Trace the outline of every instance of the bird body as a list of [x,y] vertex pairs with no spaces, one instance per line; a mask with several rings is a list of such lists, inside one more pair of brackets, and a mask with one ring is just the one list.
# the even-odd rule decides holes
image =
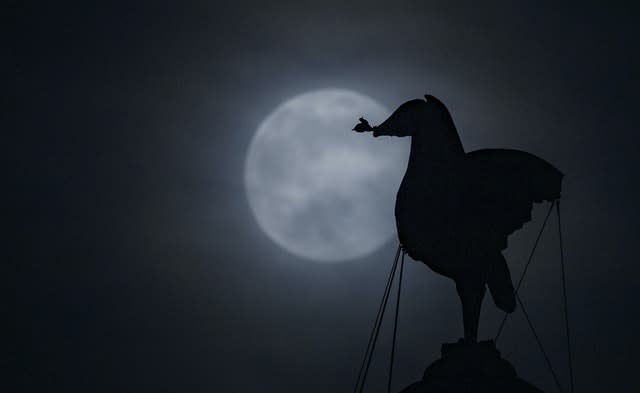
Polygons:
[[462,303],[466,340],[476,341],[480,307],[487,285],[497,306],[508,312],[515,310],[515,297],[509,270],[501,251],[507,247],[507,237],[531,219],[532,203],[560,198],[562,173],[549,163],[529,153],[505,149],[484,149],[465,153],[453,121],[445,105],[433,96],[426,96],[426,100],[411,100],[402,105],[386,120],[377,127],[370,127],[363,118],[354,131],[373,131],[374,135],[412,136],[409,163],[397,195],[395,210],[398,237],[403,248],[412,259],[423,262],[435,272],[455,280]]
[[531,154],[517,150],[497,149],[483,149],[464,154],[460,160],[451,161],[446,165],[427,163],[423,166],[413,166],[411,159],[397,195],[395,210],[397,229],[400,242],[411,257],[425,263],[436,272],[451,278],[467,272],[470,268],[471,258],[504,250],[507,246],[507,237],[530,220],[533,203],[558,199],[562,174],[545,161]]

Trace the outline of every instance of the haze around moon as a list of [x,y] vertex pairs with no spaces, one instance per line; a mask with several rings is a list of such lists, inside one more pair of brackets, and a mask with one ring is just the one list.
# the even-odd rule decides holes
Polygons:
[[369,133],[359,134],[351,131],[360,116],[365,116],[373,126],[384,120],[390,112],[371,98],[353,91],[341,89],[322,89],[298,95],[281,104],[259,125],[248,150],[245,168],[245,185],[249,204],[259,226],[275,243],[291,253],[305,259],[321,262],[336,262],[356,259],[368,255],[386,243],[395,233],[394,208],[395,196],[407,163],[409,140],[389,137],[375,138]]

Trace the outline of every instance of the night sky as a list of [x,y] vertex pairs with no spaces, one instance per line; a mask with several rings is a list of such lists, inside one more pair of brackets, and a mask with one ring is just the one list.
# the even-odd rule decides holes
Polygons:
[[[564,6],[553,2],[507,3],[491,6],[473,2],[415,2],[382,6],[370,2],[292,2],[144,4],[108,7],[10,4],[2,19],[9,30],[3,65],[8,65],[2,147],[8,160],[9,180],[4,191],[5,251],[2,273],[8,293],[3,320],[9,328],[0,360],[11,378],[0,381],[0,391],[61,392],[349,392],[353,386],[397,243],[393,239],[372,255],[341,264],[322,264],[295,257],[272,242],[257,225],[249,207],[243,183],[245,157],[255,129],[274,108],[292,96],[320,88],[347,88],[369,96],[391,109],[428,92],[448,105],[467,151],[489,146],[527,150],[553,163],[565,173],[562,208],[576,392],[637,392],[640,319],[638,266],[639,212],[637,111],[638,95],[637,10],[623,4]],[[454,284],[421,264],[408,260],[403,287],[394,386],[396,390],[420,379],[425,367],[438,357],[441,343],[456,341],[462,334],[461,312]],[[569,387],[556,222],[553,215],[520,293],[565,387]],[[555,391],[553,380],[520,311],[513,314],[497,346],[523,378],[549,392]],[[547,207],[537,205],[532,222],[511,237],[506,256],[515,278],[521,271]],[[368,385],[371,392],[384,392],[391,324],[387,320]],[[492,338],[502,315],[486,296],[480,327],[480,338]]]

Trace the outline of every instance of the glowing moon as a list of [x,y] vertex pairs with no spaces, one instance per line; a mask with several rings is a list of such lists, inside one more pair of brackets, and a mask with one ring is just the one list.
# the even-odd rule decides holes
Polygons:
[[371,134],[358,134],[350,130],[363,114],[374,126],[390,115],[388,110],[370,98],[352,91],[339,89],[326,89],[309,92],[295,97],[278,106],[259,126],[252,141],[246,158],[245,183],[249,203],[259,225],[274,242],[295,255],[316,261],[333,262],[358,258],[373,252],[395,235],[395,223],[393,213],[396,192],[406,167],[409,141],[386,137],[374,139]]

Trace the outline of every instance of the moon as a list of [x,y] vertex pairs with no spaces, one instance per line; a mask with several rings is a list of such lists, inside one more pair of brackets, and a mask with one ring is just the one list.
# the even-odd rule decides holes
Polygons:
[[356,133],[351,130],[360,116],[365,116],[372,125],[381,123],[390,112],[368,96],[344,89],[323,89],[308,92],[294,97],[279,105],[259,126],[252,140],[246,157],[245,184],[249,204],[259,226],[273,242],[298,257],[319,262],[340,262],[364,257],[384,245],[395,233],[394,209],[395,195],[406,167],[408,156],[408,140],[390,137],[374,138],[371,133]]

